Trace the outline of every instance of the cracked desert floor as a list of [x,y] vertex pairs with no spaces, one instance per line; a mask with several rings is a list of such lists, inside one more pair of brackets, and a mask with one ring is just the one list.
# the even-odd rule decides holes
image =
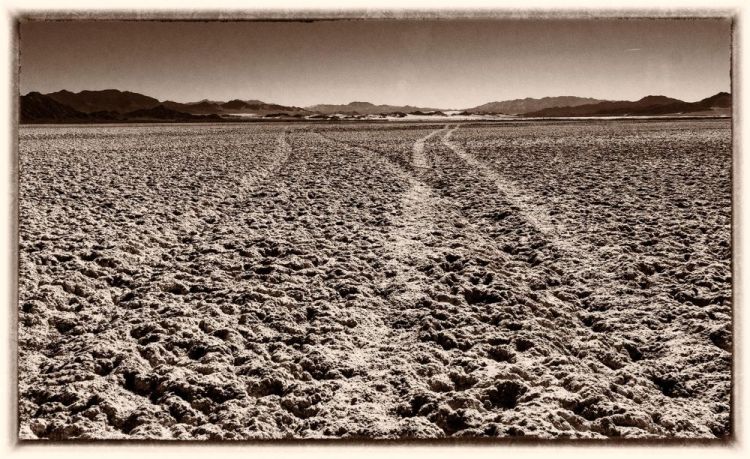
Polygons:
[[731,215],[731,121],[597,121],[466,124],[370,123],[334,124],[268,123],[126,126],[20,127],[19,186],[18,422],[20,439],[150,439],[219,440],[338,438],[381,439],[446,438],[724,438],[731,434],[732,330]]

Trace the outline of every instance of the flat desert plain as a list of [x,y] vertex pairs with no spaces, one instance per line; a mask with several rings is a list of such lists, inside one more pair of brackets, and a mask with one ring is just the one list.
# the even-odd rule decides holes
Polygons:
[[18,362],[19,435],[21,439],[165,439],[202,440],[284,439],[587,438],[711,439],[731,434],[732,334],[732,154],[731,121],[588,121],[470,124],[373,123],[369,124],[258,123],[183,125],[20,127]]

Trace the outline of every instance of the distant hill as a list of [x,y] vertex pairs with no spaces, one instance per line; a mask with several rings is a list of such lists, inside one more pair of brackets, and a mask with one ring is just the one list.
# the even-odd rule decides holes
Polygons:
[[222,102],[219,102],[203,100],[203,101],[192,103],[182,103],[170,101],[164,101],[161,105],[172,110],[193,114],[215,114],[221,112],[222,110],[220,106]]
[[134,92],[110,89],[104,90],[90,91],[86,90],[76,93],[65,90],[44,94],[56,102],[83,113],[110,112],[123,114],[139,110],[152,109],[162,105],[166,108],[179,112],[197,115],[215,114],[252,113],[263,115],[270,113],[277,113],[294,114],[303,113],[310,114],[305,110],[298,107],[291,107],[267,103],[257,100],[242,100],[236,99],[228,102],[204,100],[192,103],[182,103],[170,101],[160,102],[158,99]]
[[68,106],[78,111],[85,113],[89,113],[105,111],[120,113],[125,113],[136,110],[153,108],[161,104],[154,98],[133,92],[110,89],[111,90],[89,91],[83,91],[76,93],[64,90],[47,94],[46,95],[57,102]]
[[225,113],[247,113],[249,112],[263,115],[266,114],[291,114],[302,113],[302,112],[310,114],[309,111],[298,107],[285,106],[276,104],[271,104],[256,100],[249,100],[245,101],[237,99],[221,104],[221,106]]
[[151,122],[155,121],[170,122],[221,121],[221,117],[217,115],[195,115],[172,110],[160,105],[153,107],[121,113],[105,110],[85,113],[57,101],[51,97],[36,92],[32,92],[20,97],[20,111],[19,122],[23,124],[58,123],[72,124],[79,123],[139,122]]
[[[83,91],[76,93],[64,90],[46,94],[31,92],[20,97],[20,123],[77,123],[166,121],[171,122],[216,121],[241,121],[250,118],[230,115],[254,115],[265,118],[278,118],[301,119],[314,116],[320,119],[329,119],[330,115],[341,114],[357,117],[372,115],[406,118],[407,114],[418,115],[447,116],[443,110],[413,106],[377,105],[367,102],[354,102],[344,105],[316,105],[304,108],[267,103],[259,100],[246,100],[234,99],[226,102],[206,100],[189,103],[169,101],[161,102],[154,98],[133,92],[110,89],[99,91]],[[724,91],[697,102],[685,102],[677,99],[655,95],[645,97],[637,101],[607,101],[569,96],[519,99],[489,103],[465,110],[461,114],[499,114],[532,117],[632,116],[687,115],[703,116],[712,115],[731,116],[732,96]]]
[[648,116],[690,114],[698,113],[703,114],[729,114],[732,104],[731,95],[724,91],[715,95],[697,102],[691,103],[663,96],[648,96],[636,101],[608,101],[585,105],[553,107],[533,112],[524,113],[524,116],[533,117],[571,117],[594,116]]
[[696,103],[700,106],[716,108],[732,108],[732,97],[730,93],[724,92],[720,92],[715,95],[704,99]]
[[252,113],[260,115],[264,115],[276,113],[282,113],[290,115],[299,114],[311,114],[308,111],[298,107],[293,107],[267,103],[257,100],[249,100],[245,101],[236,99],[228,102],[212,101],[206,100],[194,103],[181,103],[170,101],[166,101],[162,104],[168,108],[186,113],[197,114],[215,114],[219,115],[224,114]]
[[499,114],[514,115],[537,111],[554,107],[571,107],[602,102],[602,100],[571,96],[559,96],[557,97],[529,98],[508,100],[504,101],[487,103],[482,105],[464,110],[464,113],[471,114]]
[[88,115],[56,101],[48,96],[36,92],[32,92],[20,98],[20,123],[39,122],[57,122],[63,120],[77,120],[84,121],[88,119]]
[[353,102],[343,105],[327,104],[323,104],[306,107],[308,111],[324,114],[370,115],[376,115],[400,112],[404,113],[419,112],[426,112],[439,111],[439,109],[418,107],[414,106],[377,105],[367,102]]

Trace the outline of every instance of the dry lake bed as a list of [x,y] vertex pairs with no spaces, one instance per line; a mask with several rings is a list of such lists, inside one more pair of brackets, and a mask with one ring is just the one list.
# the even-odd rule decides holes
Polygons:
[[337,438],[381,439],[446,438],[721,438],[729,435],[732,355],[731,120],[637,121],[586,121],[470,124],[380,123],[253,123],[180,125],[20,127],[19,204],[18,402],[21,439],[152,439],[213,440]]

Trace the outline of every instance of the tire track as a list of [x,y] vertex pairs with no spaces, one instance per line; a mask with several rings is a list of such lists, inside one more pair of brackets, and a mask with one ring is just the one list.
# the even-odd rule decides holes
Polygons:
[[[403,194],[401,201],[402,212],[399,220],[392,223],[395,228],[391,235],[395,241],[389,248],[397,262],[398,273],[392,283],[402,284],[403,288],[398,298],[404,301],[414,301],[426,293],[420,285],[425,275],[416,268],[430,259],[430,255],[450,250],[450,243],[431,236],[432,231],[442,224],[449,222],[461,229],[459,237],[471,242],[472,251],[490,260],[489,266],[494,268],[499,272],[504,272],[503,265],[510,260],[509,256],[498,247],[496,242],[488,238],[480,228],[461,213],[456,202],[451,198],[437,195],[432,187],[401,166],[383,157],[377,152],[364,147],[353,145],[328,137],[321,133],[316,133],[322,138],[368,154],[409,185],[408,191]],[[424,153],[425,143],[430,139],[444,132],[450,136],[449,125],[434,131],[416,141],[412,149],[412,163],[423,172],[429,172],[429,160]],[[571,311],[578,309],[562,301],[549,292],[541,292],[545,302],[556,307]]]
[[[406,259],[426,259],[428,254],[435,251],[424,246],[424,238],[440,219],[457,221],[468,239],[471,240],[474,252],[490,259],[499,261],[497,268],[502,272],[501,265],[509,259],[508,255],[499,249],[494,241],[487,238],[479,228],[456,211],[457,206],[451,199],[436,196],[430,186],[409,175],[410,189],[402,199],[403,216],[402,225],[396,234],[397,240],[394,251]],[[444,128],[436,130],[414,143],[412,160],[415,167],[424,171],[430,169],[429,160],[424,153],[425,143],[430,139],[444,132],[443,143],[454,151],[458,146],[446,140],[458,126],[451,130],[447,124]],[[562,301],[548,291],[542,291],[540,300],[550,306],[563,310],[578,312],[574,306]],[[524,217],[530,220],[533,226],[545,234],[553,230],[552,223],[535,217],[536,213],[543,216],[541,208],[530,214],[524,213]],[[531,205],[524,203],[526,207],[521,206],[516,198],[522,191],[510,184],[503,189],[514,193],[510,201],[524,211]],[[415,296],[414,279],[406,280],[407,289]],[[496,183],[498,177],[492,177]],[[496,264],[491,262],[490,266]]]
[[[393,409],[400,401],[398,395],[384,388],[393,370],[409,364],[409,355],[402,350],[410,348],[409,343],[416,341],[408,331],[396,329],[390,326],[391,309],[384,309],[389,303],[368,293],[381,290],[376,277],[372,275],[373,281],[358,282],[357,288],[369,301],[356,300],[348,296],[328,300],[328,307],[338,312],[330,323],[349,323],[345,330],[330,334],[325,341],[314,346],[314,352],[326,361],[335,362],[336,367],[348,369],[349,375],[331,381],[336,385],[330,396],[315,403],[315,409],[322,413],[336,413],[325,417],[321,416],[321,422],[333,431],[367,428],[373,436],[395,438],[394,429]],[[324,154],[338,159],[345,158],[347,163],[365,162],[376,165],[372,169],[385,169],[386,174],[393,171],[386,160],[374,158],[373,152],[331,139],[316,131],[305,131],[295,138],[295,161],[320,161],[319,148],[323,146]],[[316,246],[325,245],[336,248],[337,258],[363,261],[361,257],[366,256],[356,240],[343,242],[334,237],[323,240],[320,231],[309,232],[303,227],[297,227],[305,233],[307,242],[314,241]],[[339,196],[336,200],[327,203],[326,218],[333,219],[346,213],[346,196]],[[295,164],[288,174],[281,174],[283,182],[311,171],[303,164]],[[311,333],[322,328],[332,328],[320,321],[329,320],[322,317],[309,324],[301,324]],[[321,385],[328,385],[326,380],[295,384],[323,394]],[[387,205],[396,198],[382,193],[379,197]],[[316,432],[313,438],[324,438],[325,434]],[[331,281],[321,277],[318,281],[327,284]],[[278,233],[279,228],[273,228],[272,232]],[[333,176],[345,173],[339,170]],[[341,186],[351,186],[341,182]]]
[[[391,234],[395,240],[391,249],[401,268],[396,270],[397,274],[394,280],[404,286],[404,290],[398,297],[398,301],[409,302],[415,301],[424,293],[421,278],[421,273],[414,268],[428,261],[428,256],[431,251],[426,247],[425,243],[430,232],[434,228],[437,217],[437,198],[433,193],[428,185],[420,181],[407,171],[397,168],[401,178],[409,184],[409,189],[403,196],[401,200],[401,220],[396,223],[396,231]],[[415,168],[422,169],[429,169],[429,162],[424,153],[425,142],[447,129],[443,128],[432,132],[416,141],[412,149],[412,163]],[[404,263],[410,269],[403,269]]]
[[[320,139],[361,155],[381,170],[407,185],[407,189],[401,193],[398,217],[394,219],[381,256],[386,260],[380,290],[385,293],[386,301],[380,305],[373,304],[352,313],[366,327],[358,333],[365,339],[356,351],[344,353],[332,352],[341,360],[366,369],[364,379],[367,385],[345,383],[338,389],[335,400],[341,405],[347,400],[370,400],[367,413],[348,412],[345,417],[353,419],[357,415],[373,420],[373,428],[393,432],[386,435],[396,438],[408,435],[435,438],[452,435],[454,429],[442,418],[431,422],[423,417],[404,416],[405,391],[416,390],[433,391],[435,382],[421,373],[424,363],[419,356],[445,351],[440,344],[424,337],[419,330],[403,325],[410,315],[424,316],[424,304],[430,304],[435,296],[438,302],[458,300],[426,270],[453,253],[458,239],[464,247],[472,246],[473,254],[482,254],[498,272],[503,272],[499,265],[508,258],[468,220],[461,213],[457,205],[450,198],[439,196],[436,190],[419,178],[408,168],[375,150],[329,137],[320,132],[316,132]],[[411,166],[421,165],[424,172],[430,169],[424,150],[426,141],[447,130],[442,127],[415,141],[412,147]],[[504,373],[504,368],[492,359],[482,359],[489,378]],[[404,375],[413,379],[414,387],[404,386]],[[372,385],[379,388],[377,393],[372,391]]]
[[447,124],[443,129],[437,130],[432,132],[426,136],[417,140],[413,147],[412,163],[415,168],[420,169],[424,169],[429,168],[429,162],[424,152],[424,147],[426,142],[431,138],[448,129],[449,127]]
[[[631,290],[615,276],[616,261],[609,259],[601,249],[575,238],[563,234],[564,229],[548,218],[546,207],[535,204],[533,195],[526,195],[525,191],[503,177],[450,140],[451,134],[457,130],[458,125],[447,133],[442,142],[471,169],[478,170],[488,182],[493,184],[516,209],[524,219],[556,248],[567,254],[567,257],[555,258],[559,263],[555,269],[568,286],[549,287],[535,292],[536,300],[550,310],[567,310],[574,319],[575,331],[568,342],[570,349],[586,349],[581,354],[574,352],[572,356],[586,363],[586,355],[593,356],[597,366],[603,364],[610,369],[617,370],[628,365],[645,380],[639,390],[645,390],[640,397],[626,396],[625,403],[630,406],[629,411],[636,413],[643,408],[638,398],[649,400],[650,405],[660,405],[669,417],[686,410],[686,405],[663,386],[664,370],[657,361],[641,360],[640,350],[631,355],[634,342],[645,348],[651,342],[658,342],[657,331],[650,327],[634,331],[632,319],[622,323],[603,312],[597,304],[607,304],[611,299],[605,292],[617,291],[620,300],[635,307],[644,300],[638,293]],[[643,424],[638,427],[652,434],[663,434],[674,427],[669,421]],[[578,302],[571,291],[592,292],[591,298],[598,298],[593,302]],[[692,407],[697,414],[690,419],[703,419],[709,417],[707,407]],[[592,423],[593,427],[608,436],[612,434],[603,424]],[[629,427],[619,417],[613,416],[616,426]],[[606,380],[607,370],[602,373],[595,371],[596,376]],[[579,335],[582,323],[586,329]],[[626,349],[629,357],[623,358]]]
[[536,229],[547,237],[555,247],[579,257],[587,258],[588,254],[594,253],[599,250],[577,239],[566,237],[562,232],[560,227],[551,219],[549,210],[543,205],[537,204],[540,200],[527,191],[501,176],[489,166],[477,159],[458,144],[450,140],[452,135],[459,127],[458,125],[447,131],[441,142],[473,168],[492,181],[500,192],[507,198],[510,203],[518,208],[525,219]]
[[[426,352],[442,354],[444,365],[468,357],[482,368],[465,377],[488,385],[516,374],[520,379],[500,385],[498,391],[538,394],[548,407],[567,406],[566,410],[550,411],[530,405],[502,413],[489,409],[484,422],[493,419],[501,425],[511,426],[523,419],[539,425],[551,423],[554,429],[574,429],[583,437],[616,436],[619,428],[630,429],[635,421],[642,435],[663,434],[662,427],[641,419],[640,398],[665,405],[670,414],[679,411],[680,407],[664,400],[657,388],[645,385],[637,397],[630,390],[630,382],[617,379],[616,370],[626,365],[619,336],[605,334],[580,319],[584,312],[573,297],[562,295],[567,290],[587,287],[575,280],[567,287],[538,290],[527,283],[537,272],[534,267],[505,252],[480,220],[464,214],[459,198],[442,194],[413,173],[374,150],[339,142],[370,157],[377,165],[409,185],[401,197],[401,213],[392,223],[391,245],[385,247],[386,271],[395,274],[384,282],[389,300],[381,308],[360,312],[371,317],[365,323],[379,325],[367,331],[368,342],[355,354],[366,370],[368,381],[396,381],[404,369],[420,369]],[[487,393],[477,389],[461,389],[456,393],[449,390],[451,383],[416,372],[410,384],[411,399],[392,390],[379,394],[372,409],[378,419],[392,418],[391,427],[396,423],[414,428],[439,427],[440,431],[419,435],[451,436],[465,428],[462,423],[471,421],[469,415],[451,406],[460,406],[468,396],[487,404]],[[484,260],[483,268],[499,281],[497,291],[470,284],[471,270],[431,269],[445,260]],[[524,323],[504,337],[503,324],[482,318],[484,308]],[[416,400],[432,400],[446,403],[436,410],[417,413],[403,406]],[[490,295],[503,290],[512,291],[528,308],[521,314],[512,313],[518,306]],[[368,391],[355,384],[342,389],[337,397],[341,403],[348,397],[367,397]],[[418,161],[426,146],[423,140],[433,138],[446,129],[439,129],[416,141],[412,150],[412,161]],[[395,326],[411,318],[422,324],[419,329]],[[465,378],[451,369],[443,367],[459,385]],[[573,402],[564,401],[578,391],[585,397]],[[622,408],[613,409],[602,400],[616,400]],[[526,346],[540,350],[539,354],[524,355]],[[492,347],[486,348],[483,337],[498,335],[490,338]],[[522,399],[509,394],[511,406]],[[393,418],[394,413],[407,413],[404,419]],[[415,173],[434,174],[426,167]],[[441,365],[436,363],[431,372],[440,372]],[[515,352],[502,343],[515,343]],[[585,381],[583,389],[571,381]]]
[[[545,347],[568,361],[567,371],[577,375],[587,374],[587,393],[605,393],[617,398],[631,416],[638,416],[641,402],[626,389],[619,388],[621,384],[611,372],[627,364],[622,361],[622,336],[616,333],[612,337],[580,319],[587,315],[575,299],[564,293],[578,287],[584,292],[589,285],[574,279],[569,287],[536,290],[525,283],[534,268],[527,272],[506,253],[478,222],[467,219],[457,201],[449,196],[438,196],[438,192],[415,175],[372,151],[373,156],[388,164],[395,173],[410,185],[401,200],[402,211],[391,234],[395,243],[389,248],[395,259],[389,269],[397,272],[394,282],[403,286],[392,298],[394,314],[402,313],[424,299],[442,301],[433,289],[440,282],[422,269],[442,255],[453,252],[465,257],[477,256],[488,260],[487,271],[503,277],[503,282],[513,290],[532,300],[535,305],[524,319],[533,323],[535,346]],[[489,183],[494,183],[526,221],[555,247],[583,261],[591,255],[582,253],[585,245],[564,237],[546,214],[543,207],[534,205],[523,193],[522,189],[506,182],[499,176],[450,141],[450,130],[442,140],[455,154],[457,149],[467,157],[466,165],[485,173]],[[608,408],[600,408],[609,415],[590,414],[587,407],[573,405],[572,414],[546,413],[542,418],[560,416],[574,428],[585,435],[616,435],[617,427],[630,428],[629,418],[616,415]],[[446,131],[448,127],[433,132],[415,142],[412,152],[412,160],[417,174],[430,173],[429,160],[424,151],[428,140]],[[484,366],[480,379],[505,378],[508,370],[502,349],[496,357],[477,356]],[[680,407],[670,401],[665,403],[658,389],[646,385],[640,397],[668,406],[667,413],[679,412]],[[395,349],[404,349],[403,358],[411,365],[416,364],[408,354],[420,349],[407,335],[402,335]],[[639,421],[639,426],[646,435],[663,434],[662,426]],[[447,237],[445,233],[436,238],[432,236],[433,230],[446,228],[446,223],[461,227],[460,231]],[[563,335],[546,335],[542,330],[554,327],[565,331]],[[439,425],[446,435],[452,435],[452,427],[431,419]],[[538,390],[538,381],[533,377],[526,381],[533,390]],[[578,391],[575,387],[561,381],[560,386],[567,391]],[[446,341],[440,341],[441,331],[435,344],[445,347]],[[552,406],[558,403],[555,395],[549,395]],[[464,306],[458,306],[470,317],[474,315]],[[528,368],[529,363],[519,363],[519,368]],[[388,373],[381,373],[377,376],[384,379]],[[530,364],[532,368],[538,367],[538,362]],[[461,416],[454,412],[448,416]]]
[[[174,228],[168,241],[135,259],[139,251],[81,252],[81,258],[65,261],[65,252],[52,252],[55,263],[77,277],[22,304],[24,331],[50,330],[56,343],[26,341],[28,360],[48,359],[25,369],[40,390],[24,385],[26,438],[173,438],[184,439],[484,437],[584,438],[657,436],[684,432],[709,436],[704,427],[684,422],[712,416],[694,409],[682,382],[651,363],[656,361],[648,339],[633,342],[643,349],[622,347],[623,334],[610,326],[611,312],[585,300],[594,288],[614,289],[602,276],[579,276],[583,261],[557,249],[510,196],[497,192],[495,182],[449,148],[451,127],[440,124],[399,133],[384,146],[366,129],[345,131],[340,142],[302,128],[285,135],[277,128],[259,133],[260,143],[241,127],[221,157],[210,142],[198,156],[182,146],[169,164],[161,156],[150,165],[172,165],[177,171],[154,176],[165,196],[152,207],[167,221],[153,233]],[[45,268],[47,261],[28,250],[29,262]],[[640,338],[648,333],[644,324],[630,321]],[[128,294],[108,300],[92,290]],[[122,194],[121,203],[138,206],[134,195]],[[112,238],[137,242],[137,232]],[[138,169],[132,169],[125,182],[137,182]],[[551,219],[552,230],[568,235],[572,227],[557,228]],[[160,195],[144,187],[141,198]],[[635,297],[624,291],[619,298],[626,303]],[[127,172],[111,166],[105,175]]]
[[241,185],[245,190],[245,194],[249,193],[250,189],[259,186],[279,171],[279,170],[289,158],[291,152],[291,148],[287,140],[288,132],[285,130],[277,136],[276,153],[271,162],[263,167],[254,170],[243,175],[240,180]]
[[[422,301],[430,301],[432,281],[422,270],[449,249],[441,237],[433,234],[436,228],[460,221],[467,227],[470,223],[455,213],[454,207],[447,199],[437,196],[430,186],[417,178],[411,172],[375,151],[331,138],[317,131],[319,138],[329,143],[357,152],[379,166],[375,169],[388,171],[409,188],[400,196],[400,215],[392,222],[382,256],[386,261],[383,271],[389,274],[380,279],[380,291],[385,292],[386,300],[380,308],[375,305],[353,312],[359,323],[366,325],[360,333],[364,340],[357,351],[336,355],[341,359],[365,369],[364,379],[367,383],[345,383],[338,390],[335,400],[341,405],[348,400],[370,400],[367,413],[358,414],[372,420],[373,428],[388,432],[386,436],[397,438],[404,434],[396,433],[413,428],[421,432],[416,435],[431,438],[445,436],[447,432],[423,419],[401,418],[399,408],[405,401],[402,392],[408,388],[402,386],[403,374],[414,374],[421,365],[414,357],[420,352],[431,352],[435,343],[423,342],[415,330],[393,326],[403,312],[418,311]],[[412,161],[422,156],[425,141],[443,132],[443,127],[414,142],[412,150]],[[418,386],[430,386],[424,378],[419,378]],[[382,387],[377,393],[372,391],[373,385]],[[357,413],[352,411],[346,415],[353,418]],[[470,238],[476,238],[479,234],[473,234]],[[417,421],[425,423],[413,425]]]
[[[109,206],[102,209],[93,204],[68,221],[87,230],[75,251],[69,245],[70,261],[63,271],[49,273],[43,289],[34,288],[27,291],[44,290],[45,307],[66,323],[25,351],[36,368],[25,373],[19,387],[24,397],[40,407],[49,406],[61,393],[81,402],[81,409],[94,412],[107,404],[112,409],[84,427],[73,417],[51,423],[42,410],[22,413],[20,436],[27,438],[68,438],[86,434],[91,438],[171,438],[167,428],[153,420],[171,416],[172,399],[156,397],[152,383],[137,384],[132,381],[161,381],[187,374],[197,386],[219,388],[229,379],[228,373],[212,382],[201,373],[190,356],[183,360],[171,352],[182,339],[163,328],[179,323],[179,332],[191,337],[180,344],[200,354],[202,345],[210,342],[225,354],[230,345],[201,328],[200,321],[210,322],[213,317],[208,306],[194,298],[226,300],[228,289],[216,294],[223,280],[207,271],[216,266],[216,274],[238,259],[228,243],[245,235],[235,218],[242,213],[253,190],[267,182],[286,159],[285,138],[276,131],[260,133],[257,138],[247,139],[248,131],[233,131],[236,148],[224,156],[214,154],[225,139],[206,140],[201,136],[192,141],[171,143],[162,156],[150,154],[159,148],[158,138],[153,144],[132,135],[134,146],[114,154],[105,150],[101,157],[113,156],[107,161],[91,155],[69,158],[68,162],[103,166],[87,195]],[[67,303],[69,295],[76,297],[84,314],[56,310],[49,294]],[[187,426],[206,422],[200,412]],[[47,388],[42,396],[34,396],[34,386]],[[55,408],[57,419],[65,419],[64,410]],[[63,276],[70,280],[67,286],[57,286]],[[261,173],[251,173],[256,164],[265,170]],[[144,336],[153,332],[152,341],[144,342]],[[134,411],[139,410],[141,419],[136,421]],[[110,237],[105,243],[99,231]],[[55,206],[64,209],[65,200]],[[111,140],[100,140],[106,146]]]
[[[409,172],[373,151],[363,147],[348,146],[372,157],[409,186],[402,196],[400,217],[394,221],[390,236],[392,243],[386,250],[391,259],[385,270],[395,274],[386,283],[386,290],[390,290],[388,310],[372,311],[379,318],[370,322],[382,323],[370,346],[361,350],[360,359],[388,363],[373,366],[370,375],[376,380],[387,380],[395,368],[411,368],[420,366],[413,358],[421,349],[451,349],[453,345],[441,338],[448,336],[445,331],[438,333],[437,341],[431,338],[426,340],[415,330],[396,330],[392,328],[394,319],[415,310],[418,315],[422,302],[437,302],[443,308],[458,300],[434,274],[430,274],[426,268],[458,253],[467,260],[476,257],[486,260],[486,270],[502,277],[504,283],[514,285],[513,289],[520,292],[529,291],[523,280],[528,275],[508,271],[511,258],[475,223],[463,215],[458,204],[452,198],[438,195],[436,190]],[[559,299],[549,290],[533,294],[541,308],[531,319],[542,324],[549,324],[543,309],[552,310],[568,326],[569,342],[574,346],[596,346],[603,349],[612,349],[612,344],[603,336],[598,336],[578,321],[577,316],[580,311],[575,304]],[[483,367],[480,378],[488,380],[505,377],[508,370],[505,362],[484,356],[477,356]],[[419,164],[429,164],[424,152],[425,142],[447,130],[443,127],[416,141],[413,147],[412,162]],[[380,400],[387,406],[394,406],[404,399],[394,394]],[[453,428],[439,419],[435,421],[445,435],[453,435]],[[419,385],[426,385],[431,392],[435,384],[432,380],[420,379]],[[467,319],[473,315],[465,306],[461,306]],[[360,396],[361,388],[353,387],[354,396]],[[424,167],[420,170],[427,173],[430,167]],[[336,141],[320,135],[330,141]]]
[[[330,144],[353,150],[365,156],[409,187],[400,198],[401,216],[393,222],[383,257],[386,261],[384,271],[392,274],[380,282],[380,290],[387,293],[383,308],[373,307],[356,311],[355,316],[359,322],[366,326],[360,333],[365,340],[356,351],[336,356],[364,369],[363,379],[366,383],[357,382],[344,384],[338,389],[335,399],[338,404],[347,404],[349,400],[367,400],[368,413],[359,414],[355,412],[347,413],[347,417],[366,418],[373,428],[385,433],[387,437],[398,438],[405,423],[397,414],[397,409],[404,401],[403,396],[393,389],[373,392],[372,386],[384,387],[384,383],[398,380],[401,374],[410,372],[419,365],[414,361],[414,354],[426,345],[419,341],[413,330],[395,328],[392,323],[401,311],[414,309],[421,299],[428,297],[423,273],[418,268],[430,263],[429,255],[434,251],[426,245],[439,214],[437,199],[429,186],[415,178],[410,172],[375,151],[331,138],[317,131],[319,138]],[[413,145],[413,159],[423,155],[424,142],[444,129],[431,132]],[[443,436],[444,432],[436,426],[427,424],[421,436],[432,438]]]

